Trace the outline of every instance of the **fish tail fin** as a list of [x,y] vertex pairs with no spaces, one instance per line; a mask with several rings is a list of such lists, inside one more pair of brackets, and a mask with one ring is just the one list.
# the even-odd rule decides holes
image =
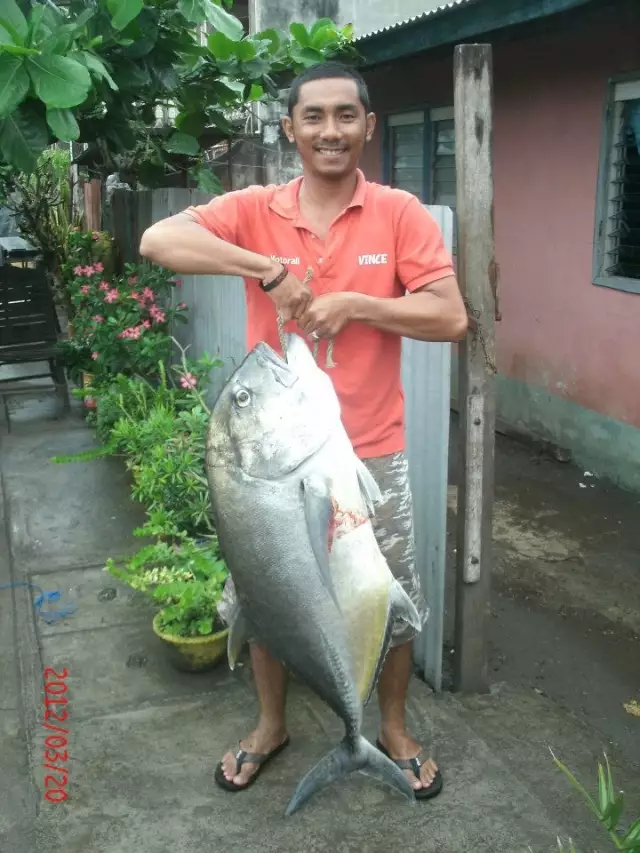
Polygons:
[[415,802],[414,792],[406,776],[399,767],[362,736],[358,735],[354,738],[347,735],[336,748],[322,758],[301,780],[286,808],[285,815],[290,816],[302,806],[313,795],[341,777],[359,771],[386,784],[405,796],[411,801]]

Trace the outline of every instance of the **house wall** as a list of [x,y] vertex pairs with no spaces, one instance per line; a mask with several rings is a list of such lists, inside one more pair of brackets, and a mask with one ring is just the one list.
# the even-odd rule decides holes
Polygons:
[[[637,35],[640,30],[640,10],[629,2],[574,18],[548,31],[494,44],[494,143],[495,229],[502,322],[497,325],[500,418],[512,426],[571,448],[576,458],[625,485],[640,489],[640,296],[592,285],[592,259],[596,190],[607,79],[616,73],[640,70]],[[377,113],[453,103],[451,51],[441,58],[417,59],[374,70],[367,75]],[[361,162],[369,178],[382,180],[382,136],[379,130]]]

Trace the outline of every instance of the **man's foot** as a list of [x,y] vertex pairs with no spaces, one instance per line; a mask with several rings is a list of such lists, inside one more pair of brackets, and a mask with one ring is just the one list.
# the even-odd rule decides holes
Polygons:
[[424,760],[420,746],[406,731],[399,733],[384,732],[379,735],[378,746],[392,760],[400,765],[415,792],[418,798],[423,791],[423,796],[435,796],[442,789],[442,777],[436,764],[431,758]]
[[[226,753],[219,767],[219,775],[227,781],[230,785],[239,789],[248,787],[263,765],[281,751],[289,743],[289,738],[285,730],[273,732],[257,729],[240,743],[240,752],[236,753],[230,752]],[[254,761],[248,760],[252,757],[256,757]]]

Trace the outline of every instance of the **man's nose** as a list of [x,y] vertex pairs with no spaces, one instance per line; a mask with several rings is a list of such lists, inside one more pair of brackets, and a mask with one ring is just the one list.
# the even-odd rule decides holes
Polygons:
[[327,116],[322,128],[322,137],[326,139],[334,139],[339,138],[341,134],[339,124],[336,118],[332,116]]

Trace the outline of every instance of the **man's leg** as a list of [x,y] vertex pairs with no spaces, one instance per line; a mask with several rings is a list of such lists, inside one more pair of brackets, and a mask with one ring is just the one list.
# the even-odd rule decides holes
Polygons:
[[[251,645],[252,667],[260,709],[260,714],[257,728],[240,743],[241,748],[251,753],[270,753],[284,742],[287,735],[285,717],[287,675],[283,667],[263,646]],[[245,785],[257,769],[257,765],[247,762],[242,765],[240,773],[236,775],[236,760],[233,752],[228,752],[223,759],[223,773],[228,780],[239,786]]]
[[[377,507],[373,523],[377,540],[392,572],[408,594],[424,619],[427,611],[416,570],[411,498],[406,457],[401,453],[365,461],[383,494],[383,503]],[[406,729],[405,708],[412,667],[412,649],[413,629],[403,623],[393,629],[392,645],[378,681],[378,693],[381,715],[380,741],[394,760],[418,758],[423,761],[419,780],[410,769],[405,772],[415,790],[431,785],[437,769],[434,762],[422,755],[420,746]]]

